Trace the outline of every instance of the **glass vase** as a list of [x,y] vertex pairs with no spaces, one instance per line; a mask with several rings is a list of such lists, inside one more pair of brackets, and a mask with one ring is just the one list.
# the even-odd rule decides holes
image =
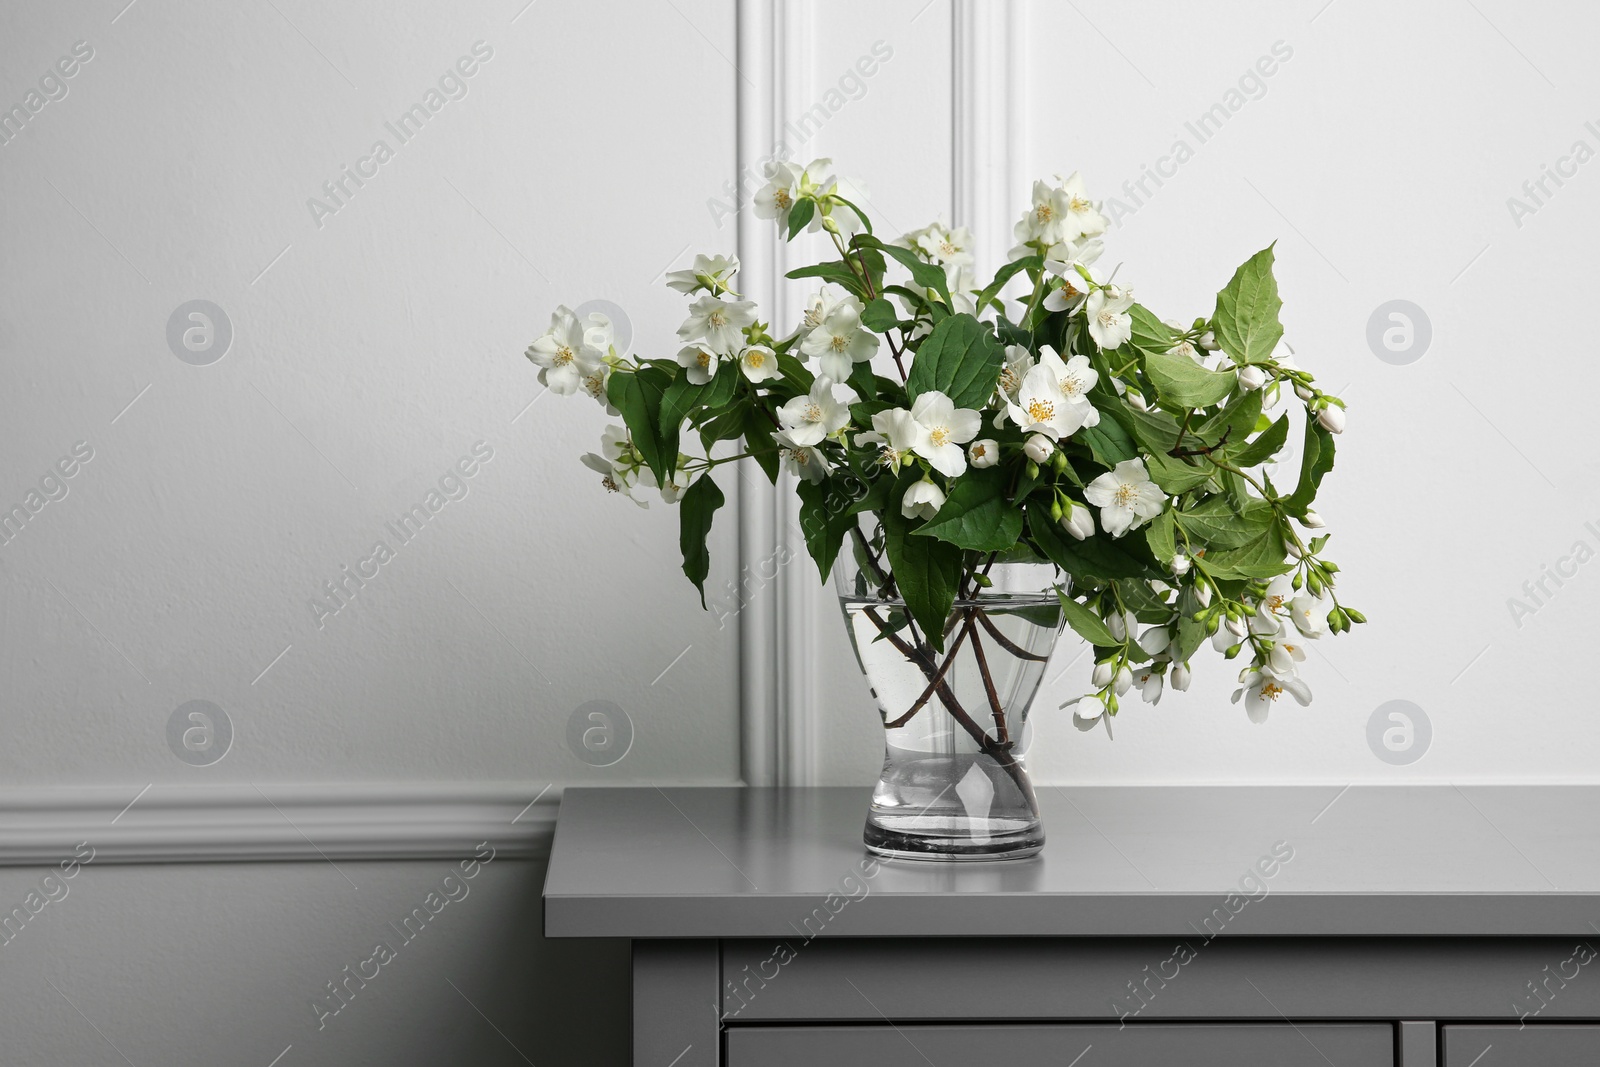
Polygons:
[[986,860],[1024,858],[1040,851],[1045,838],[1034,791],[1024,763],[1030,734],[1027,716],[1064,621],[1054,587],[1066,578],[1048,562],[968,554],[989,585],[966,581],[944,623],[942,650],[906,611],[881,547],[882,532],[866,529],[850,533],[833,573],[850,639],[878,707],[885,731],[885,759],[867,816],[863,840],[870,852],[895,859]]

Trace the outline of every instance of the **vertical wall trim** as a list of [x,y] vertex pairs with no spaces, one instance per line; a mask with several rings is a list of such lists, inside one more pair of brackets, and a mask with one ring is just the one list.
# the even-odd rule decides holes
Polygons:
[[[772,553],[779,530],[775,522],[777,494],[748,460],[738,464],[738,537],[740,565],[735,603],[741,606],[738,618],[740,679],[741,776],[748,786],[776,785],[778,778],[777,711],[781,617],[770,597],[754,597],[744,581],[758,561]],[[737,218],[737,253],[741,261],[742,292],[771,309],[779,275],[779,246],[774,227],[761,225],[745,207],[753,179],[759,177],[761,160],[774,141],[781,105],[779,59],[782,51],[774,0],[741,0],[737,8],[737,71],[735,79],[737,124],[735,178],[740,209]]]
[[[774,488],[753,464],[741,464],[739,487],[741,766],[743,780],[750,785],[804,785],[815,781],[819,719],[810,692],[811,636],[819,595],[799,533],[792,475],[784,474]],[[776,156],[787,156],[783,128],[794,101],[806,99],[810,83],[810,46],[813,16],[808,4],[787,0],[740,0],[738,5],[737,166],[741,200],[746,200],[762,185],[764,165]],[[779,334],[795,319],[786,281],[787,247],[771,222],[757,219],[741,205],[737,246],[742,265],[741,292],[757,303]]]
[[1025,191],[1024,161],[1020,158],[1026,127],[1025,4],[952,0],[952,224],[973,228],[980,276],[989,275],[1003,263],[1012,242],[1011,227]]

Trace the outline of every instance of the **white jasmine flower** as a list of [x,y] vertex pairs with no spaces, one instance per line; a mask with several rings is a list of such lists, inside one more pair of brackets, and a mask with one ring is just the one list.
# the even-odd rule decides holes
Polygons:
[[1309,529],[1317,529],[1325,527],[1325,523],[1321,516],[1313,509],[1307,509],[1304,517],[1299,520],[1301,525]]
[[1060,179],[1060,196],[1065,209],[1062,230],[1065,239],[1075,241],[1083,237],[1093,237],[1105,232],[1109,221],[1098,210],[1098,205],[1088,199],[1085,183],[1077,171],[1065,179]]
[[1120,642],[1124,641],[1137,628],[1137,619],[1131,611],[1112,611],[1105,619],[1107,627],[1115,639]]
[[668,272],[665,277],[668,286],[686,295],[694,293],[698,289],[704,289],[710,293],[731,292],[728,284],[739,269],[739,262],[736,256],[725,256],[720,254],[713,256],[698,254],[695,259],[693,268]]
[[980,439],[973,442],[968,449],[968,458],[972,467],[981,469],[992,467],[998,463],[1000,455],[999,443],[992,439]]
[[921,229],[902,235],[899,244],[920,252],[932,262],[944,265],[970,264],[975,260],[971,250],[972,240],[970,231],[967,227],[949,228],[937,221]]
[[1007,400],[1006,414],[1023,433],[1039,432],[1057,441],[1069,436],[1083,426],[1098,422],[1098,413],[1091,404],[1075,402],[1062,391],[1060,374],[1040,362],[1025,374],[1015,401]]
[[1344,409],[1330,403],[1317,413],[1317,421],[1320,426],[1332,433],[1339,434],[1343,432],[1346,422],[1346,415]]
[[1170,632],[1165,626],[1152,626],[1139,636],[1138,643],[1143,650],[1153,656],[1157,656],[1166,651],[1170,644],[1171,639]]
[[727,301],[710,294],[698,298],[691,306],[689,317],[678,330],[679,339],[689,342],[703,341],[719,355],[733,355],[743,346],[743,328],[752,325],[756,319],[756,304],[751,301]]
[[1108,661],[1096,663],[1091,676],[1091,684],[1098,689],[1103,688],[1110,684],[1114,676],[1114,667],[1112,662]]
[[1063,511],[1060,524],[1066,532],[1076,540],[1082,541],[1093,535],[1095,528],[1091,510],[1086,505],[1063,499]]
[[1041,433],[1032,433],[1024,443],[1024,454],[1035,463],[1042,464],[1048,461],[1055,450],[1055,443],[1051,438]]
[[1277,675],[1294,674],[1297,670],[1297,664],[1305,661],[1307,657],[1305,645],[1292,641],[1279,641],[1274,644],[1269,653],[1268,664]]
[[1005,360],[997,382],[997,390],[1002,398],[1007,399],[1014,397],[1028,371],[1036,364],[1031,352],[1024,346],[1012,345],[1005,348]]
[[1261,724],[1265,722],[1275,702],[1287,691],[1302,706],[1307,706],[1311,701],[1311,694],[1308,686],[1295,675],[1280,677],[1269,667],[1263,666],[1258,669],[1247,671],[1241,678],[1241,686],[1232,696],[1232,702],[1237,703],[1243,697],[1247,713],[1252,723]]
[[787,227],[789,214],[798,196],[798,188],[802,172],[795,164],[784,161],[773,161],[766,164],[765,172],[768,182],[756,195],[753,206],[757,218],[775,220],[781,228]]
[[1320,600],[1306,595],[1301,595],[1294,598],[1289,607],[1289,614],[1296,627],[1305,638],[1316,639],[1327,633],[1325,604]]
[[589,343],[586,328],[566,306],[559,306],[552,315],[550,328],[529,346],[525,354],[528,359],[540,368],[539,381],[557,395],[571,395],[578,390],[583,378],[593,373],[600,364],[605,351]]
[[1188,691],[1191,681],[1191,672],[1187,665],[1175,663],[1171,670],[1170,684],[1175,691]]
[[673,474],[667,483],[660,487],[660,491],[663,501],[669,505],[678,503],[689,486],[692,480],[692,474],[686,469],[680,466]]
[[1133,674],[1129,667],[1125,665],[1118,668],[1112,683],[1114,693],[1118,696],[1125,695],[1133,683]]
[[1101,508],[1101,525],[1114,537],[1118,537],[1162,512],[1166,497],[1149,477],[1142,459],[1132,459],[1119,462],[1113,470],[1100,476],[1090,483],[1084,492],[1088,502]]
[[945,493],[929,479],[925,478],[915,483],[906,490],[901,503],[902,517],[909,518],[932,519],[944,504],[946,499]]
[[929,391],[919,395],[911,408],[912,417],[926,430],[926,436],[913,448],[916,453],[929,461],[933,468],[949,478],[958,477],[966,471],[966,457],[961,445],[975,438],[981,426],[981,415],[973,409],[957,409],[947,395],[939,391]]
[[788,430],[780,430],[773,433],[773,439],[780,447],[779,454],[785,468],[810,482],[819,482],[828,476],[830,465],[819,449],[798,439]]
[[685,376],[691,384],[702,385],[710,381],[716,374],[720,358],[717,353],[704,344],[686,346],[679,351],[676,357],[677,364],[685,368]]
[[1125,394],[1126,401],[1131,408],[1140,412],[1148,412],[1149,406],[1142,394],[1136,391],[1129,390]]
[[1103,249],[1102,241],[1090,240],[1080,247],[1068,241],[1052,248],[1046,255],[1045,269],[1061,279],[1060,286],[1052,288],[1045,298],[1044,305],[1049,311],[1072,311],[1082,304],[1094,280],[1090,267],[1099,257]]
[[749,382],[758,383],[781,376],[776,355],[772,349],[763,345],[754,345],[748,348],[739,357],[740,370]]
[[1099,423],[1099,413],[1090,405],[1088,394],[1098,381],[1098,374],[1087,355],[1075,355],[1064,362],[1053,350],[1046,348],[1041,351],[1039,365],[1048,368],[1056,377],[1063,396],[1070,402],[1088,408],[1093,414],[1084,413],[1083,425],[1093,426]]
[[1180,577],[1188,573],[1191,568],[1191,560],[1184,554],[1180,552],[1175,554],[1170,563],[1170,569],[1175,576]]
[[1258,390],[1266,384],[1268,377],[1265,371],[1259,366],[1251,364],[1241,368],[1237,374],[1237,381],[1240,389],[1247,392]]
[[1133,684],[1139,688],[1142,700],[1153,705],[1158,704],[1163,692],[1164,679],[1163,664],[1146,663],[1133,676]]
[[898,408],[875,413],[872,417],[873,431],[858,434],[854,439],[856,446],[877,446],[880,450],[879,462],[884,466],[893,469],[898,467],[906,455],[924,442],[928,431],[915,419],[909,410]]
[[864,307],[853,294],[845,293],[838,297],[832,296],[827,289],[821,289],[813,295],[805,310],[797,335],[802,340],[821,324],[837,306],[846,305],[853,307],[858,318]]
[[1089,333],[1101,349],[1115,349],[1131,338],[1131,317],[1127,312],[1134,302],[1131,290],[1110,286],[1090,292],[1085,304]]
[[879,337],[861,325],[858,306],[841,302],[829,311],[824,319],[808,333],[801,346],[804,355],[820,357],[821,374],[836,381],[847,380],[854,364],[869,361],[878,349]]
[[846,426],[850,418],[848,406],[833,397],[833,382],[825,377],[819,377],[814,382],[808,395],[794,397],[778,409],[779,420],[794,447],[814,446],[825,438]]
[[621,413],[609,402],[608,391],[609,381],[613,372],[613,364],[609,356],[601,361],[595,369],[581,379],[580,389],[603,406],[608,415],[616,416]]
[[1033,185],[1031,206],[1029,211],[1017,225],[1014,232],[1018,242],[1054,245],[1073,238],[1067,234],[1070,207],[1068,197],[1065,191],[1059,188],[1053,189],[1041,180],[1036,180]]

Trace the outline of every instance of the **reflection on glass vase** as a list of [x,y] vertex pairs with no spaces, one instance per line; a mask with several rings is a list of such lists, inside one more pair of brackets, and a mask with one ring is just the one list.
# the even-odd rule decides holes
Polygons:
[[943,651],[936,651],[922,627],[908,617],[881,546],[881,531],[865,529],[851,533],[833,572],[851,641],[883,718],[886,751],[882,775],[874,791],[863,837],[870,852],[893,858],[976,860],[1022,858],[1039,852],[1045,840],[1036,798],[1023,761],[1028,739],[1026,718],[1064,620],[1053,586],[1066,580],[1051,564],[1027,560],[975,558],[976,570],[991,583],[960,590],[944,626]]

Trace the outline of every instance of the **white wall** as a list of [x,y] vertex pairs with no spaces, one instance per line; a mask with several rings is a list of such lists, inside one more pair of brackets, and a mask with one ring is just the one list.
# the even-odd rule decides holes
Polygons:
[[[541,802],[508,833],[544,824],[566,782],[730,782],[739,779],[737,630],[718,628],[679,571],[675,513],[608,498],[576,456],[596,446],[606,419],[589,400],[545,397],[522,353],[556,306],[601,298],[625,307],[635,335],[664,346],[681,319],[681,301],[658,281],[690,249],[733,248],[734,231],[704,208],[735,170],[734,11],[732,0],[674,0],[673,4],[539,2],[217,4],[109,0],[85,4],[8,4],[0,14],[0,102],[19,102],[79,40],[93,53],[0,151],[0,509],[17,505],[79,440],[93,455],[0,551],[0,858],[28,854],[30,829],[86,786],[170,805],[194,787],[262,788],[266,814],[304,788],[492,790]],[[323,865],[101,867],[0,954],[0,1061],[94,1062],[110,1052],[43,981],[51,978],[137,1062],[268,1062],[292,1041],[297,1062],[523,1062],[442,981],[450,975],[538,1062],[570,1060],[583,1032],[572,961],[594,956],[601,1001],[625,1011],[626,950],[541,942],[537,863],[500,868],[433,957],[425,953],[326,1040],[301,1039],[310,993],[369,941],[378,918],[434,880],[442,860],[377,865],[357,895]],[[232,720],[233,746],[219,763],[192,767],[168,748],[168,717],[190,700],[213,701]],[[196,297],[221,305],[234,329],[227,355],[205,367],[181,361],[168,346],[168,317]],[[634,723],[633,748],[613,767],[591,766],[568,745],[569,718],[595,700],[619,705]],[[385,529],[482,440],[494,451],[409,545]],[[449,99],[405,145],[388,128],[480,42],[464,98]],[[395,553],[345,609],[320,620],[308,603],[384,539]],[[335,213],[317,219],[306,203],[383,138],[394,153]],[[713,585],[736,572],[734,505],[713,534]],[[611,1023],[594,1036],[601,1062],[619,1062],[627,1040]],[[6,910],[40,871],[0,871]],[[107,835],[143,825],[138,804]]]

